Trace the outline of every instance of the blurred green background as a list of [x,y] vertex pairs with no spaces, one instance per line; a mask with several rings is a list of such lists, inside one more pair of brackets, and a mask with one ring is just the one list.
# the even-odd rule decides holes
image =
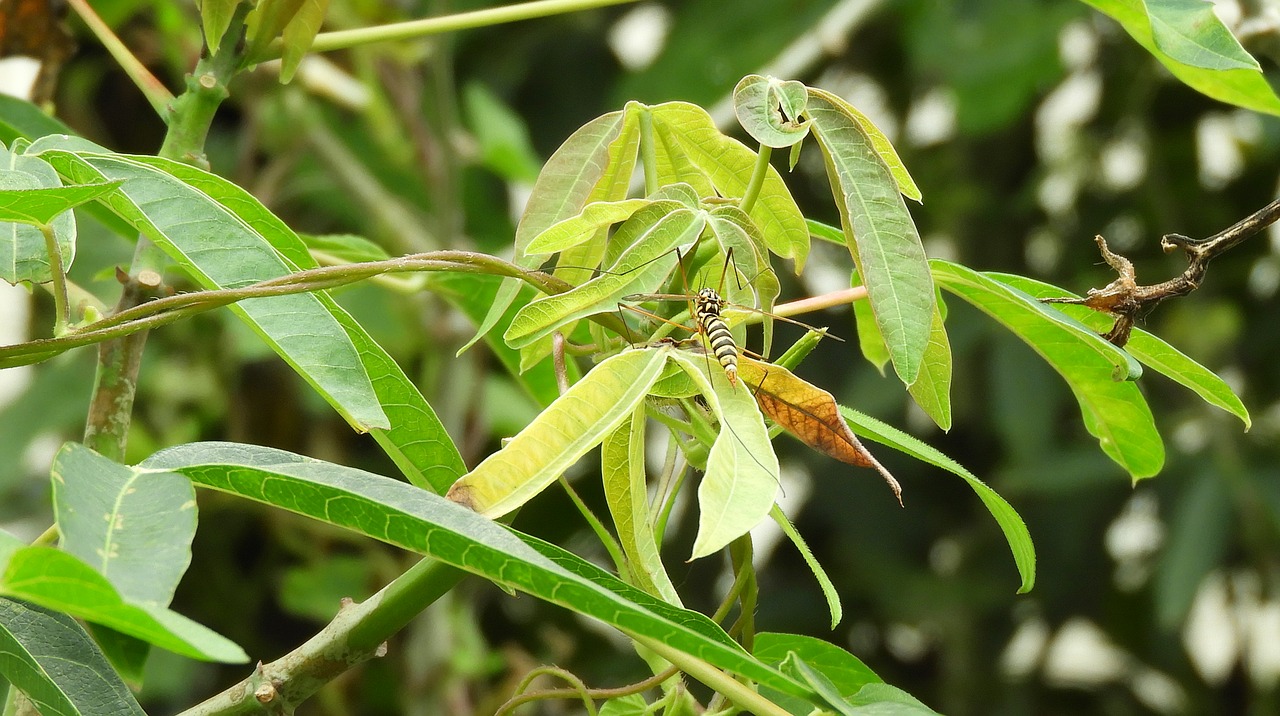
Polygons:
[[[268,67],[241,78],[216,123],[208,148],[213,169],[246,187],[300,232],[360,234],[396,254],[454,246],[509,255],[514,219],[540,163],[579,125],[628,101],[689,100],[720,112],[737,79],[755,71],[798,79],[846,97],[888,133],[925,196],[913,212],[928,252],[978,269],[1023,273],[1081,293],[1113,279],[1091,241],[1100,232],[1151,284],[1181,273],[1185,259],[1159,252],[1160,234],[1208,236],[1276,197],[1280,121],[1209,101],[1175,81],[1111,21],[1076,2],[957,0],[723,2],[675,0],[639,4],[326,55],[306,65],[289,87]],[[1038,584],[1024,596],[1001,532],[971,491],[951,475],[881,448],[877,454],[903,483],[906,510],[899,508],[875,475],[817,456],[782,438],[787,510],[831,574],[845,602],[845,621],[832,632],[817,585],[789,544],[762,533],[759,629],[808,633],[847,647],[887,680],[948,714],[1280,714],[1280,452],[1280,334],[1276,322],[1280,234],[1259,235],[1214,263],[1200,291],[1157,308],[1144,325],[1234,384],[1255,418],[1252,431],[1160,376],[1142,380],[1170,454],[1163,474],[1134,486],[1085,431],[1069,390],[1034,353],[969,306],[949,300],[948,326],[955,356],[954,429],[944,435],[916,408],[895,376],[883,377],[848,344],[825,344],[799,371],[844,402],[924,438],[990,483],[1024,516],[1038,548]],[[313,714],[490,713],[529,668],[549,662],[571,669],[596,687],[645,677],[644,665],[619,638],[547,605],[468,581],[390,644],[392,655],[343,676],[303,709]],[[254,658],[273,659],[314,633],[336,612],[339,597],[364,598],[405,568],[411,558],[302,519],[204,492],[194,560],[173,607],[241,643]],[[356,435],[226,312],[215,312],[152,333],[129,448],[135,460],[168,445],[200,438],[270,445],[394,475],[372,440]],[[439,292],[368,283],[339,297],[417,380],[472,466],[539,409],[483,346],[454,358],[474,328]],[[92,351],[84,349],[37,368],[0,418],[0,526],[27,535],[48,526],[48,459],[61,440],[80,436],[89,387]],[[78,27],[79,53],[62,71],[57,116],[96,142],[124,152],[154,153],[164,127],[94,39]],[[93,3],[118,35],[173,89],[201,49],[195,11],[187,4],[126,0]],[[143,704],[155,713],[183,708],[244,676],[244,668],[195,664],[158,652],[151,659]],[[565,497],[553,489],[525,509],[516,526],[591,557],[604,555]],[[726,582],[723,562],[682,563],[694,526],[686,512],[668,541],[672,576],[691,608],[712,609]],[[480,3],[332,1],[327,29],[341,29],[481,7]],[[73,278],[114,298],[109,266],[127,260],[132,247],[85,220]],[[838,219],[813,148],[787,179],[807,216],[832,223]],[[784,290],[784,299],[848,284],[849,255],[817,244],[809,272]],[[603,512],[594,466],[584,461],[576,484]],[[853,339],[850,310],[808,318]],[[40,294],[29,319],[34,336],[47,334],[51,308]]]

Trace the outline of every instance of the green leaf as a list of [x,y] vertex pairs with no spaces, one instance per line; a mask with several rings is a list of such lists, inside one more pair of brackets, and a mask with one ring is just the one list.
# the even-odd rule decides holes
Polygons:
[[282,58],[280,79],[281,83],[289,83],[302,60],[309,50],[324,21],[330,0],[303,0],[298,9],[285,27],[282,34]]
[[53,548],[32,546],[16,549],[0,566],[0,595],[23,600],[107,627],[189,658],[228,663],[248,662],[248,656],[235,644],[205,627],[165,608],[123,598],[103,576],[73,555]]
[[306,0],[259,0],[246,18],[246,28],[247,48],[244,55],[250,63],[259,61],[272,41],[279,37],[290,20]]
[[449,497],[488,517],[499,517],[522,505],[540,492],[620,424],[645,395],[661,373],[667,350],[625,351],[600,363],[539,415],[537,419],[517,435],[503,448],[489,457],[450,488]]
[[[852,304],[860,350],[866,360],[874,366],[883,377],[884,373],[884,367],[890,360],[890,355],[883,336],[875,320],[869,301],[863,300],[854,300]],[[851,274],[850,284],[852,288],[863,285],[856,267]]]
[[204,39],[210,55],[216,54],[220,46],[221,41],[230,25],[236,7],[240,4],[240,0],[201,0],[199,6]]
[[810,88],[809,113],[822,150],[847,241],[868,292],[871,308],[890,354],[894,369],[906,386],[916,381],[930,336],[936,297],[921,241],[889,169],[876,152],[872,142],[857,120],[847,112],[847,105],[830,93]]
[[[1172,74],[1186,85],[1211,98],[1248,109],[1271,114],[1280,114],[1280,101],[1262,73],[1254,69],[1207,69],[1187,64],[1161,50],[1153,33],[1153,20],[1147,13],[1148,5],[1141,0],[1084,0],[1085,3],[1113,18],[1144,48],[1165,66]],[[1221,50],[1220,43],[1209,43]]]
[[[0,279],[12,284],[25,281],[35,284],[52,281],[52,272],[48,247],[43,233],[38,228],[27,223],[0,222]],[[16,198],[16,192],[37,191],[58,191],[62,184],[55,170],[39,158],[11,152],[0,146],[0,191],[0,196],[9,195],[10,210],[16,214],[21,207],[14,202],[35,203],[21,214],[29,214],[34,210],[43,214],[54,208],[55,197],[28,195],[25,200]],[[76,224],[73,214],[65,211],[55,213],[50,221],[59,250],[63,272],[67,271],[73,263],[76,251]],[[90,181],[75,184],[90,184],[99,183]]]
[[[761,233],[748,214],[735,206],[722,206],[712,210],[708,220],[708,228],[726,256],[732,250],[733,268],[753,295],[753,307],[758,307],[763,315],[763,344],[762,355],[768,356],[771,351],[774,324],[771,312],[781,291],[780,281],[769,261],[768,252]],[[731,290],[739,284],[733,279],[725,288]]]
[[602,704],[599,710],[599,716],[649,716],[648,705],[643,696],[639,694],[630,694],[625,696],[609,699]]
[[0,143],[10,147],[15,139],[22,138],[33,140],[40,137],[52,134],[74,135],[74,131],[64,123],[46,113],[30,102],[7,94],[0,94]]
[[600,184],[610,176],[610,153],[616,142],[627,143],[628,139],[624,132],[624,111],[614,111],[592,120],[572,134],[547,161],[535,183],[515,234],[516,257],[526,256],[529,242],[556,223],[579,214],[592,198],[592,194]]
[[[721,133],[708,113],[696,105],[683,102],[670,102],[651,107],[655,128],[659,135],[663,133],[684,152],[691,164],[707,177],[722,197],[741,198],[745,192],[757,160],[756,153],[740,142]],[[797,274],[801,273],[809,248],[809,237],[803,216],[778,172],[770,165],[757,200],[749,212],[771,250],[780,257],[794,259]]]
[[[85,151],[69,151],[45,145],[41,156],[78,182],[124,180],[119,189],[104,198],[116,213],[133,223],[206,288],[234,288],[291,273],[294,267],[280,256],[264,236],[198,188],[154,167],[157,160]],[[318,295],[306,293],[242,301],[229,307],[252,327],[359,431],[391,426],[378,401],[352,340],[333,312]]]
[[[811,698],[809,689],[749,656],[706,616],[669,605],[621,582],[598,567],[558,547],[517,532],[447,500],[389,478],[268,448],[228,443],[195,443],[163,450],[142,463],[142,468],[179,472],[197,484],[287,509],[427,556],[489,580],[506,589],[518,590],[613,626],[628,634],[637,634],[656,639],[717,666],[783,692]],[[655,350],[658,366],[666,360]]]
[[94,200],[118,187],[120,182],[52,187],[28,188],[9,188],[2,186],[13,179],[13,173],[0,174],[0,222],[19,222],[33,225],[48,224],[57,216],[81,204]]
[[857,707],[851,712],[858,716],[939,716],[936,712],[905,691],[884,683],[872,683],[864,686],[847,700]]
[[922,193],[912,178],[887,136],[863,113],[839,96],[819,89],[807,88],[810,92],[819,93],[826,102],[854,121],[865,135],[871,146],[892,175],[900,193],[904,196],[918,202],[922,202]]
[[31,604],[0,597],[0,653],[5,656],[0,662],[0,674],[30,699],[43,716],[146,716],[132,694],[82,628],[71,617]]
[[61,547],[105,576],[122,596],[139,603],[167,606],[191,560],[191,546],[197,524],[194,488],[181,476],[164,473],[141,473],[104,457],[78,443],[66,443],[54,458],[52,469],[53,499]]
[[731,385],[719,364],[713,366],[705,355],[697,359],[682,351],[672,351],[669,356],[700,386],[703,395],[721,424],[721,429],[709,453],[706,472],[698,488],[699,526],[690,561],[713,554],[747,532],[767,516],[774,504],[780,487],[779,466],[761,413],[748,387],[741,381]]
[[843,610],[838,591],[825,570],[819,562],[806,542],[776,502],[770,511],[770,515],[783,533],[797,549],[818,582],[828,607],[831,618],[830,628],[834,630],[842,620]]
[[921,369],[916,381],[907,388],[919,407],[944,431],[948,431],[952,423],[950,392],[952,373],[952,355],[943,317],[943,304],[940,298],[936,302],[929,339],[929,344],[922,359]]
[[[1160,338],[1142,329],[1134,328],[1124,349],[1138,361],[1190,389],[1211,405],[1216,406],[1241,419],[1247,431],[1251,426],[1251,418],[1244,404],[1225,381]],[[987,273],[991,277],[1037,298],[1050,297],[1076,297],[1075,295],[1056,286],[1021,276],[998,273]],[[1104,333],[1110,329],[1114,319],[1107,315],[1084,306],[1054,303],[1054,307],[1099,333]]]
[[648,498],[645,464],[645,414],[642,402],[633,410],[633,414],[605,437],[601,456],[603,487],[607,503],[615,525],[619,541],[626,556],[632,583],[669,603],[679,606],[682,602],[662,563],[654,531]]
[[1010,547],[1021,578],[1021,585],[1017,593],[1024,593],[1031,590],[1035,582],[1035,554],[1032,540],[1024,522],[1014,509],[993,490],[961,465],[927,444],[889,425],[841,405],[841,413],[858,435],[892,447],[925,462],[949,471],[965,480],[982,501],[999,525]]
[[1159,473],[1164,461],[1164,448],[1149,407],[1133,380],[1141,375],[1141,367],[1129,354],[1109,343],[1086,326],[1042,304],[1026,294],[991,278],[957,264],[934,259],[932,263],[935,278],[943,288],[976,306],[1008,328],[1044,358],[1067,382],[1080,404],[1085,428],[1098,439],[1104,452],[1130,473],[1135,481]]
[[784,81],[758,75],[748,75],[738,82],[733,92],[734,110],[739,122],[751,137],[762,145],[777,148],[789,147],[802,141],[809,131],[808,123],[800,119],[807,102],[807,89],[803,83],[796,81]]
[[[627,220],[640,209],[655,203],[649,199],[628,199],[623,201],[594,202],[585,206],[581,213],[554,224],[529,242],[526,251],[529,255],[544,255],[559,252],[587,241],[594,237],[599,230]],[[667,201],[662,204],[667,207],[665,213],[681,208],[677,202]]]
[[840,693],[835,684],[820,671],[807,664],[804,659],[792,652],[787,655],[781,666],[782,671],[807,684],[815,690],[822,698],[825,704],[833,708],[838,712],[847,716],[858,716],[859,710],[854,708]]
[[679,257],[674,249],[688,245],[697,239],[705,225],[705,217],[701,212],[679,209],[669,212],[666,203],[655,203],[637,212],[617,230],[615,241],[630,247],[606,273],[564,293],[538,298],[518,311],[504,337],[508,344],[517,348],[529,345],[547,336],[571,321],[597,313],[614,310],[623,297],[629,294],[651,292],[658,288],[674,270]]
[[847,696],[854,694],[866,684],[883,683],[882,679],[853,654],[827,641],[803,635],[767,632],[756,634],[753,653],[760,660],[769,664],[781,664],[791,652],[801,657],[812,667],[819,671],[836,686],[840,693]]
[[1145,0],[1146,9],[1150,19],[1153,42],[1164,54],[1177,61],[1190,66],[1213,70],[1247,69],[1260,72],[1261,68],[1256,60],[1246,51],[1214,12],[1212,3],[1201,0]]

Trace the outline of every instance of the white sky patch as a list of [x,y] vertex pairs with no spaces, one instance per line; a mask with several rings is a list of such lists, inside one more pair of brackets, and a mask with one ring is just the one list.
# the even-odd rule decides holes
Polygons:
[[1249,291],[1256,299],[1263,300],[1272,297],[1280,286],[1280,269],[1273,257],[1265,257],[1254,262],[1248,277],[1247,283]]
[[41,62],[31,57],[19,56],[15,56],[0,59],[0,93],[25,99],[30,97],[41,66]]
[[634,8],[621,17],[608,32],[608,44],[622,66],[629,71],[640,71],[650,66],[662,52],[671,24],[670,12],[663,6],[656,4],[646,4]]
[[1247,669],[1251,680],[1260,691],[1268,691],[1274,688],[1280,679],[1280,639],[1275,638],[1280,632],[1280,602],[1270,601],[1260,604],[1254,615],[1252,628],[1247,632],[1250,636],[1246,650]]
[[955,135],[957,120],[956,100],[953,93],[946,87],[935,87],[914,101],[908,111],[904,127],[907,143],[923,147],[939,144],[949,140]]
[[888,651],[896,658],[907,663],[917,662],[927,654],[931,641],[930,637],[918,626],[896,623],[888,627],[885,636],[885,645]]
[[1196,126],[1196,149],[1198,164],[1198,174],[1201,185],[1210,190],[1220,189],[1242,173],[1245,165],[1243,154],[1239,145],[1235,124],[1229,116],[1223,113],[1208,113],[1202,117]]
[[[25,342],[29,337],[27,331],[30,315],[32,298],[28,290],[22,286],[12,286],[6,283],[0,282],[0,345],[13,345]],[[0,406],[7,404],[19,394],[30,382],[33,368],[29,365],[15,368],[0,370]]]
[[1022,622],[1015,631],[1000,657],[1000,671],[1007,677],[1013,679],[1023,679],[1030,675],[1038,666],[1044,654],[1050,634],[1047,624],[1040,617],[1033,617]]
[[1024,246],[1024,257],[1029,267],[1034,273],[1045,274],[1050,274],[1054,272],[1060,262],[1062,254],[1062,238],[1049,228],[1042,227],[1034,230],[1026,240]]
[[1236,662],[1241,649],[1240,641],[1230,612],[1226,580],[1220,572],[1213,572],[1201,582],[1182,630],[1182,641],[1189,659],[1201,678],[1211,686],[1218,686],[1225,682]]
[[1052,686],[1093,686],[1118,680],[1124,676],[1131,660],[1127,654],[1112,643],[1104,632],[1093,622],[1081,617],[1074,617],[1063,624],[1050,643],[1045,660],[1044,670],[1045,680]]
[[1093,65],[1096,59],[1099,43],[1097,34],[1088,21],[1079,20],[1070,23],[1063,27],[1058,38],[1058,45],[1059,55],[1065,67],[1070,70],[1080,70]]
[[1147,153],[1145,145],[1138,137],[1122,136],[1109,142],[1102,148],[1099,160],[1099,169],[1102,181],[1107,188],[1117,191],[1132,189],[1140,183],[1147,171]]
[[1178,682],[1166,674],[1150,668],[1142,667],[1130,678],[1129,686],[1137,698],[1154,711],[1165,714],[1177,714],[1186,712],[1187,700],[1186,694]]
[[1035,118],[1037,151],[1046,162],[1059,161],[1067,158],[1075,152],[1079,128],[1095,116],[1099,108],[1102,90],[1101,75],[1092,71],[1082,71],[1070,75],[1047,96],[1037,109]]

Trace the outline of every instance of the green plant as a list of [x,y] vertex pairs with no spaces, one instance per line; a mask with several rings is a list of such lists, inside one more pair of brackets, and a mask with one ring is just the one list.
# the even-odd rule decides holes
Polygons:
[[[803,399],[766,386],[803,358],[818,336],[805,337],[772,366],[734,385],[708,357],[678,345],[639,345],[615,307],[627,297],[679,283],[681,251],[694,254],[693,285],[706,285],[732,248],[746,300],[772,309],[780,287],[773,256],[804,268],[811,237],[847,247],[857,265],[857,285],[826,300],[856,304],[863,354],[893,368],[920,407],[940,426],[950,428],[951,357],[940,290],[986,312],[1037,351],[1067,381],[1103,451],[1137,480],[1158,473],[1165,457],[1151,412],[1134,382],[1146,364],[1248,422],[1248,413],[1223,381],[1156,337],[1136,329],[1124,349],[1100,337],[1106,319],[1082,307],[1051,308],[1039,301],[1066,293],[1026,277],[985,273],[925,255],[904,200],[921,194],[886,138],[854,107],[824,90],[758,76],[745,77],[735,91],[736,116],[760,146],[754,150],[722,133],[705,110],[689,103],[628,104],[583,126],[543,166],[516,234],[514,260],[448,248],[389,259],[355,239],[306,240],[237,185],[199,168],[205,133],[233,75],[272,54],[284,54],[287,79],[319,30],[324,4],[204,4],[206,54],[179,98],[152,97],[171,119],[160,157],[117,154],[79,138],[18,102],[4,102],[5,179],[0,218],[15,224],[11,281],[49,285],[55,300],[54,336],[0,350],[3,367],[35,363],[83,345],[102,345],[86,439],[60,449],[52,468],[57,526],[33,546],[4,535],[1,634],[16,659],[6,678],[46,713],[88,713],[108,702],[122,713],[139,710],[117,673],[138,673],[140,641],[200,660],[247,661],[239,646],[166,608],[190,558],[195,485],[254,500],[426,556],[369,600],[345,606],[325,631],[188,713],[288,712],[339,671],[379,654],[385,640],[469,573],[613,626],[630,639],[656,675],[632,688],[595,693],[564,671],[590,711],[597,695],[614,711],[643,710],[636,693],[658,688],[657,704],[673,713],[695,707],[681,673],[713,688],[712,708],[760,713],[856,712],[859,706],[888,703],[904,713],[928,710],[839,648],[798,635],[755,632],[756,579],[749,528],[771,515],[806,556],[827,598],[833,624],[842,618],[838,594],[775,502],[781,477],[758,405],[771,398],[815,421],[862,460],[872,460],[847,429],[959,475],[976,493],[1005,533],[1025,592],[1036,582],[1031,536],[1010,505],[968,471],[919,441],[805,388]],[[252,444],[197,442],[167,447],[134,466],[123,465],[137,368],[148,330],[221,307],[229,307],[358,431],[371,433],[408,482]],[[468,308],[483,307],[478,334],[544,408],[512,442],[470,471],[430,405],[391,357],[326,290],[391,273],[428,273],[424,286]],[[615,564],[614,575],[575,554],[496,522],[547,488],[596,445],[603,445],[601,479],[614,525],[613,534],[583,506]],[[660,559],[666,521],[691,465],[705,471],[698,490],[700,524],[692,559],[728,549],[736,580],[712,617],[685,608]],[[72,207],[99,215],[123,233],[140,235],[121,304],[110,310],[65,280],[75,247]],[[772,150],[790,148],[793,166],[809,134],[824,160],[841,228],[805,219],[771,160]],[[651,501],[643,459],[649,421],[670,430],[672,449]],[[1213,78],[1245,68],[1186,66],[1202,89],[1236,92],[1241,84]],[[162,275],[171,263],[203,290],[163,297]],[[392,30],[317,39],[317,50],[397,37]],[[372,259],[321,267],[316,252]],[[60,673],[52,663],[83,663],[84,672]],[[573,354],[600,361],[580,375]],[[644,173],[644,191],[630,191],[636,165]],[[95,625],[96,644],[71,616]]]

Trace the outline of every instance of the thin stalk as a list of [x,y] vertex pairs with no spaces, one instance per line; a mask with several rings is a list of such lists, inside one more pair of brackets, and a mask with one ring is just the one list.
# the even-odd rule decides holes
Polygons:
[[745,212],[750,212],[758,198],[769,169],[772,148],[766,145],[761,145],[758,152],[752,175],[738,207]]
[[790,716],[789,712],[763,696],[750,687],[704,661],[650,637],[632,635],[633,639],[654,651],[685,673],[722,694],[737,706],[758,716]]
[[599,519],[594,514],[562,474],[559,478],[559,482],[574,504],[603,545],[616,566],[621,570],[626,563],[626,558],[621,547]]
[[[325,52],[384,42],[410,40],[448,32],[453,32],[610,6],[629,3],[637,0],[541,0],[534,2],[521,3],[456,14],[350,30],[322,33],[316,36],[311,48],[312,52]],[[282,56],[282,40],[276,39],[272,43],[262,59],[276,59]]]
[[128,49],[91,7],[87,0],[68,0],[68,3],[144,95],[158,115],[162,118],[167,118],[167,109],[174,96]]
[[[563,695],[578,695],[589,715],[594,716],[598,714],[589,690],[581,679],[567,670],[552,666],[542,666],[530,671],[516,688],[515,695],[495,712],[495,716],[502,716],[513,711],[517,707],[524,703],[551,698],[559,698]],[[527,693],[525,692],[536,678],[543,675],[556,676],[571,684],[574,688],[567,690],[555,690]]]
[[54,331],[54,336],[62,336],[68,329],[70,319],[68,297],[68,292],[61,252],[52,224],[41,223],[38,227],[44,238],[48,255],[51,275],[51,290],[54,298],[56,315]]

